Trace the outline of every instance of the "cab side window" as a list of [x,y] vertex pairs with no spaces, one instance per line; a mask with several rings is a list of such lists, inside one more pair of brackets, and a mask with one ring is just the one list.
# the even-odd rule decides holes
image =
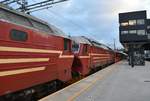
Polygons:
[[13,28],[10,32],[10,38],[11,40],[24,42],[28,40],[28,34],[26,32],[14,29]]
[[88,46],[86,45],[84,45],[83,48],[83,54],[87,54],[88,50]]
[[79,44],[75,42],[73,42],[72,47],[72,51],[74,52],[78,52],[79,50]]
[[64,50],[69,50],[69,40],[68,39],[64,39]]

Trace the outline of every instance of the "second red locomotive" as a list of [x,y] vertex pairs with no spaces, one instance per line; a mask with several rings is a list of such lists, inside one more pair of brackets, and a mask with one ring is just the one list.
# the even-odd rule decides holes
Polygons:
[[72,67],[72,71],[77,73],[83,76],[87,75],[93,70],[95,70],[103,66],[111,64],[115,62],[114,59],[115,53],[108,47],[94,40],[89,39],[83,36],[81,37],[72,37],[73,43],[73,49],[72,49],[75,55],[74,61]]

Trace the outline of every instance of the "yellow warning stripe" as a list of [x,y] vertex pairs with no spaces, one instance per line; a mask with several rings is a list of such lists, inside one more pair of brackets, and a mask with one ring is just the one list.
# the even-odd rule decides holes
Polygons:
[[90,56],[104,56],[105,55],[106,58],[107,56],[108,58],[109,54],[102,54],[93,53],[89,53],[89,55],[87,56],[79,56],[79,58],[90,58]]
[[59,58],[73,58],[75,56],[73,55],[60,55]]
[[102,54],[94,53],[89,54],[92,56],[98,55],[96,56],[101,56],[105,55],[108,56],[110,54]]
[[[0,46],[0,51],[4,51],[15,52],[27,52],[40,53],[56,53],[60,54],[59,57],[60,58],[72,58],[75,56],[71,55],[63,55],[63,52],[62,51],[52,50],[38,49],[28,48],[24,48],[12,47]],[[89,53],[89,55],[87,56],[80,56],[80,58],[90,58],[90,56],[95,56],[95,55],[99,56],[106,55],[106,56],[110,54],[101,54],[93,53]]]
[[111,58],[109,57],[93,57],[93,59],[100,59],[107,58]]
[[61,51],[51,50],[35,49],[29,48],[22,48],[14,47],[10,47],[0,46],[0,51],[5,51],[18,52],[28,52],[41,53],[61,53]]
[[46,69],[46,67],[33,67],[35,68],[22,69],[15,70],[3,71],[0,72],[0,78],[2,76],[6,76],[13,75],[26,73],[33,72],[42,71]]
[[79,58],[90,58],[90,56],[79,56]]
[[59,57],[60,58],[72,58],[75,56],[71,55],[63,55],[63,52],[62,51],[52,50],[39,49],[25,48],[11,47],[0,46],[0,51],[4,51],[15,52],[27,52],[40,53],[55,53],[60,54]]
[[0,59],[0,64],[13,63],[17,63],[30,62],[48,62],[49,60],[49,58],[18,58],[16,59]]

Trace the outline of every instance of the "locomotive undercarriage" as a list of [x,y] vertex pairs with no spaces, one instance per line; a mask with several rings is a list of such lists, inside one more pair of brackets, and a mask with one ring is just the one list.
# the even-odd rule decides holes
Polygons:
[[62,88],[63,86],[63,82],[62,82],[58,80],[53,80],[55,81],[48,82],[43,84],[37,85],[33,87],[19,91],[14,93],[6,94],[5,96],[1,96],[0,99],[0,101],[36,101],[41,98],[50,94]]

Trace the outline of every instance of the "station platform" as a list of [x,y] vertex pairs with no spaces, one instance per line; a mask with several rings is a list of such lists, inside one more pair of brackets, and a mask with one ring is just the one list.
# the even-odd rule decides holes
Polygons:
[[106,68],[75,83],[65,88],[46,97],[38,101],[150,101],[150,62],[146,62],[146,65],[144,66],[135,66],[134,68],[130,68],[132,67],[128,65],[127,61],[121,61]]

